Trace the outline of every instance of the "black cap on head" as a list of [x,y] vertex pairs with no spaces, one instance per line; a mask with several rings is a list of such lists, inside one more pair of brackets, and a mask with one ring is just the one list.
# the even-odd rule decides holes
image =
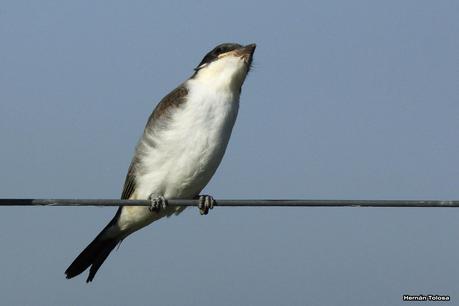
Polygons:
[[235,50],[242,47],[242,45],[235,43],[224,43],[217,46],[212,50],[208,53],[205,56],[195,70],[198,70],[200,66],[211,62],[217,59],[220,54]]

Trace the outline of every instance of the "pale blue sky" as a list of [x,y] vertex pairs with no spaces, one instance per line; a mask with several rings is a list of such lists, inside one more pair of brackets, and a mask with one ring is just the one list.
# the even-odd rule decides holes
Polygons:
[[[0,1],[0,197],[71,198],[118,198],[135,145],[152,108],[166,93],[192,74],[192,70],[207,51],[222,42],[257,43],[254,68],[244,85],[239,116],[224,160],[205,192],[220,198],[405,199],[459,199],[459,1],[356,1],[252,2],[239,1]],[[89,286],[84,276],[66,281],[63,271],[114,214],[114,208],[2,208],[0,215],[0,289],[3,305],[402,305],[401,294],[449,294],[456,305],[459,299],[459,209],[255,208],[217,208],[204,218],[191,208],[178,217],[160,221],[126,239],[120,249],[112,254]]]

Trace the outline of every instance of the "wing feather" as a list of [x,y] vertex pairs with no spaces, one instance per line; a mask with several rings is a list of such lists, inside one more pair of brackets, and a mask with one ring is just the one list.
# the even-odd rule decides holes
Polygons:
[[[171,109],[178,107],[185,102],[188,90],[183,83],[163,98],[158,104],[150,116],[145,127],[144,134],[149,130],[154,129],[158,122],[168,121],[164,119],[170,118]],[[136,149],[136,152],[130,164],[128,172],[126,176],[122,194],[120,199],[129,199],[135,191],[136,185],[136,172],[138,167],[139,161],[139,155]]]

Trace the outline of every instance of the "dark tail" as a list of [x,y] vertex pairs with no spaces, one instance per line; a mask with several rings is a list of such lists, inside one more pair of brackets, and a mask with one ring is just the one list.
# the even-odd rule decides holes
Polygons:
[[99,234],[78,256],[67,269],[65,272],[67,280],[80,274],[84,271],[89,267],[90,267],[89,275],[86,282],[91,282],[100,267],[106,259],[110,253],[122,239],[121,237],[105,237],[105,234],[109,227],[111,227],[116,221],[118,216],[118,212],[115,217]]

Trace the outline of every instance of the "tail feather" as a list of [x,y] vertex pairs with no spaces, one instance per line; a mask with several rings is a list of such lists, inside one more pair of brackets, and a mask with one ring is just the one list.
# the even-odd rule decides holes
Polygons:
[[122,239],[121,237],[107,237],[105,234],[109,227],[111,227],[115,223],[117,215],[100,233],[78,256],[67,269],[65,272],[67,280],[80,274],[90,267],[89,275],[86,282],[91,282],[100,267],[106,259],[111,252]]
[[86,281],[87,282],[91,282],[94,278],[95,275],[100,267],[106,259],[111,252],[116,246],[119,242],[119,240],[115,240],[113,239],[109,241],[105,244],[105,245],[100,251],[96,258],[94,260],[91,266],[88,277]]

